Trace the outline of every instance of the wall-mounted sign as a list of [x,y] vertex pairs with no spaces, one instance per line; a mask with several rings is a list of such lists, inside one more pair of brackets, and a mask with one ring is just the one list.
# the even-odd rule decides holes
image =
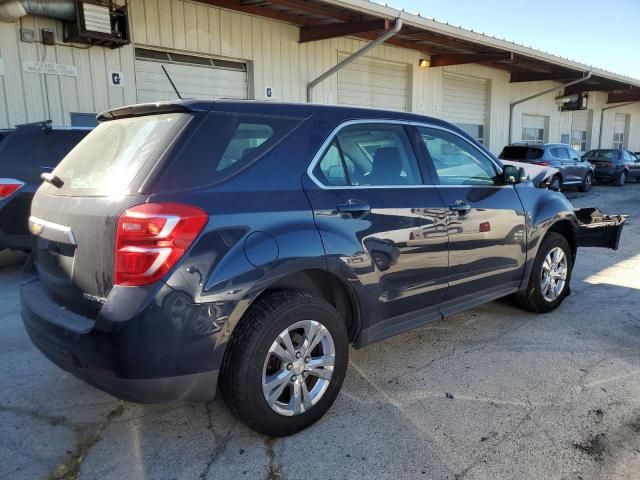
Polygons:
[[30,73],[77,77],[78,75],[78,68],[73,65],[68,65],[44,62],[30,61],[23,61],[23,68],[25,72]]
[[0,76],[5,74],[4,66],[4,62],[2,58],[0,58]]
[[110,86],[119,87],[123,87],[124,85],[124,77],[123,72],[119,71],[112,71],[108,73],[108,78]]
[[274,94],[273,89],[272,87],[268,86],[266,86],[265,89],[265,98],[269,99],[273,97]]

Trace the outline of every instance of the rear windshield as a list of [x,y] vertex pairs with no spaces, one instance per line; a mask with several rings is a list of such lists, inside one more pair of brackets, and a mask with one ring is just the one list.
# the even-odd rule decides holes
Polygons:
[[246,168],[261,158],[296,128],[303,121],[297,118],[233,113],[210,112],[201,124],[185,142],[163,173],[159,180],[159,188],[166,190],[190,188],[220,183]]
[[503,159],[519,161],[534,160],[539,159],[543,156],[544,150],[540,148],[531,147],[525,146],[506,146],[502,151],[499,158]]
[[585,153],[583,157],[589,160],[595,160],[593,161],[601,160],[610,161],[614,162],[619,160],[620,156],[620,150],[608,149],[606,150],[592,150]]
[[44,183],[47,193],[72,196],[107,196],[127,193],[136,176],[147,163],[156,161],[178,131],[191,116],[183,113],[167,113],[107,121],[101,124],[69,153],[53,172],[57,176],[64,182],[60,189]]
[[19,179],[26,182],[39,184],[41,172],[50,172],[90,131],[86,130],[70,130],[60,129],[48,130],[40,126],[19,127],[0,144],[0,177]]

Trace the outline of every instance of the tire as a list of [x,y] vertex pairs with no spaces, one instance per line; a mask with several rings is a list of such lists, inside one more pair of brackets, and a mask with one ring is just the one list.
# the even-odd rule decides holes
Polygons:
[[622,171],[615,181],[615,186],[621,187],[624,186],[626,179],[626,171]]
[[[515,296],[516,303],[522,308],[537,313],[544,313],[552,311],[560,305],[569,292],[569,288],[573,264],[572,263],[573,258],[570,247],[565,237],[560,234],[551,231],[544,239],[539,248],[533,267],[526,290],[517,293]],[[553,299],[548,298],[544,291],[543,265],[548,255],[557,249],[561,249],[564,254],[566,274],[561,290],[557,292],[557,296]]]
[[591,172],[587,172],[587,173],[584,178],[582,183],[578,188],[579,191],[584,192],[588,192],[591,188],[593,181],[593,176]]
[[[348,334],[344,322],[331,304],[323,300],[298,291],[279,291],[267,295],[252,306],[236,328],[226,350],[221,371],[221,388],[224,400],[230,410],[238,419],[257,432],[274,437],[291,435],[308,427],[321,418],[334,402],[341,388],[348,365]],[[299,336],[302,331],[302,325],[309,326],[309,322],[325,327],[323,338],[307,357],[289,355],[283,339],[287,336],[291,342],[290,347],[297,353],[303,351]],[[335,356],[332,373],[330,365],[316,368],[310,367],[307,362],[314,363],[330,355],[331,345]],[[276,386],[271,388],[272,404],[267,399],[269,378],[278,378],[287,380],[273,382]],[[279,360],[273,352],[275,344],[280,345],[279,355],[294,358],[293,362]],[[295,402],[294,391],[299,393],[298,399],[303,397],[303,382],[308,402]],[[331,375],[327,380],[306,369],[322,370],[322,375]],[[291,333],[286,333],[291,326],[296,327]],[[312,404],[314,392],[319,395]]]
[[558,175],[554,175],[554,176],[549,183],[549,187],[547,187],[551,190],[557,191],[561,191],[562,189],[562,178]]
[[638,175],[635,179],[636,183],[640,183],[640,175]]

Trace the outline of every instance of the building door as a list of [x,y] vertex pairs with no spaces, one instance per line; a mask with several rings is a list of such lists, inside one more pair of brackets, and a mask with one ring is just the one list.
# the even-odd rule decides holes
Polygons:
[[590,149],[589,132],[589,120],[590,112],[586,110],[574,111],[572,115],[571,142],[570,146],[575,150],[579,152],[585,152]]
[[529,143],[545,143],[547,138],[548,126],[548,118],[549,117],[523,114],[522,119],[522,141]]
[[617,113],[615,117],[614,129],[613,140],[613,148],[620,150],[626,148],[626,136],[628,124],[628,114],[623,114]]
[[236,62],[148,49],[136,48],[136,59],[135,63],[136,77],[137,101],[142,103],[177,99],[177,95],[162,68],[163,65],[183,98],[207,100],[218,98],[243,99],[248,98],[248,84],[246,63]]
[[443,118],[459,127],[481,143],[488,143],[487,131],[488,107],[488,86],[486,80],[451,74],[445,74],[443,81]]
[[[369,107],[403,111],[408,111],[408,65],[404,64],[377,60],[365,57],[361,57],[343,68],[338,73],[338,104]],[[340,54],[339,61],[343,60],[347,56]]]

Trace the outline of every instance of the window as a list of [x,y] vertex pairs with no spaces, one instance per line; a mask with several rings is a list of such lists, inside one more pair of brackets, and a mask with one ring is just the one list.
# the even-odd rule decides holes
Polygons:
[[456,123],[455,125],[459,128],[464,131],[480,143],[483,144],[484,142],[484,125],[466,124],[460,124]]
[[494,185],[497,172],[496,168],[489,158],[467,141],[450,132],[438,129],[419,127],[418,130],[430,157],[432,166],[440,184],[447,185]]
[[240,160],[250,156],[263,144],[273,136],[274,132],[273,128],[269,125],[264,123],[239,123],[222,156],[221,160],[217,166],[216,171],[220,172],[228,168]]
[[522,141],[529,143],[544,143],[544,129],[538,128],[528,127],[524,127],[522,134]]
[[571,143],[570,145],[573,149],[577,151],[582,152],[586,151],[587,143],[587,130],[573,130],[572,133]]
[[622,150],[624,147],[624,133],[614,133],[613,140],[613,148],[617,150]]
[[314,176],[323,184],[329,186],[386,186],[419,185],[423,183],[414,154],[403,125],[370,124],[358,124],[345,127],[338,134],[314,169]]
[[554,148],[550,148],[550,152],[553,157],[564,160],[569,160],[570,157],[567,149],[563,147],[552,147]]
[[91,113],[71,112],[70,115],[71,125],[77,127],[97,127],[98,123],[95,113]]
[[545,143],[545,133],[548,129],[549,123],[549,117],[525,114],[522,114],[522,141],[529,143]]
[[505,146],[500,154],[499,158],[508,160],[521,161],[536,160],[542,158],[544,151],[542,148],[526,146]]

